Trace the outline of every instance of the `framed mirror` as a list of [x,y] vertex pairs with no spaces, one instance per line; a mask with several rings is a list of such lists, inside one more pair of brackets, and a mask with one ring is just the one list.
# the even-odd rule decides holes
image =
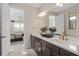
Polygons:
[[76,9],[72,9],[74,10],[70,10],[69,13],[69,29],[76,29],[76,24],[77,16]]

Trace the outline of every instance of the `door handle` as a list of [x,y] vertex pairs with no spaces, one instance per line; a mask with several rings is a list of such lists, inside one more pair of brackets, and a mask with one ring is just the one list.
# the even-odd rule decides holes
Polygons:
[[6,38],[6,36],[0,36],[0,38]]

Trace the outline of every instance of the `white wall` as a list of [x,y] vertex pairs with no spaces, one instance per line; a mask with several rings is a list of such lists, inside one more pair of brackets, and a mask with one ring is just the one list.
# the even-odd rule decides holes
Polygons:
[[60,34],[64,32],[64,15],[65,14],[61,13],[57,15],[56,14],[56,18],[55,22],[57,30],[56,33]]
[[8,55],[10,46],[10,23],[9,19],[10,21],[9,17],[9,13],[10,9],[9,11],[9,5],[7,3],[3,3],[2,5],[1,3],[1,13],[2,11],[1,16],[1,33],[2,31],[1,36],[5,36],[6,37],[1,39],[2,41],[2,55]]

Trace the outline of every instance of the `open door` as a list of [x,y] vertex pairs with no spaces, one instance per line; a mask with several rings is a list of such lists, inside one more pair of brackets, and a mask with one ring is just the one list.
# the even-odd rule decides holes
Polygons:
[[8,55],[10,46],[10,26],[9,13],[9,9],[10,11],[9,6],[7,3],[0,3],[0,10],[1,8],[0,13],[1,11],[0,15],[0,19],[1,23],[0,28],[0,44],[1,42],[0,48],[0,53],[1,51],[0,55],[3,56],[4,56]]

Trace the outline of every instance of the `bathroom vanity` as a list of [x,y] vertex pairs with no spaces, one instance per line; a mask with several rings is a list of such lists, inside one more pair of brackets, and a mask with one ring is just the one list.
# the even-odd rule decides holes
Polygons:
[[[78,45],[79,43],[77,44],[78,41],[77,42],[76,41],[74,41],[74,39],[70,37],[66,37],[69,38],[70,40],[67,41],[63,41],[59,39],[59,37],[58,36],[55,36],[51,38],[42,37],[40,34],[33,34],[31,35],[31,46],[32,46],[32,48],[34,49],[38,56],[76,56],[79,55],[79,51],[78,51],[79,49],[78,48],[79,46]],[[70,38],[71,38],[71,39]],[[74,41],[74,42],[73,41]],[[75,43],[76,42],[76,43]]]

